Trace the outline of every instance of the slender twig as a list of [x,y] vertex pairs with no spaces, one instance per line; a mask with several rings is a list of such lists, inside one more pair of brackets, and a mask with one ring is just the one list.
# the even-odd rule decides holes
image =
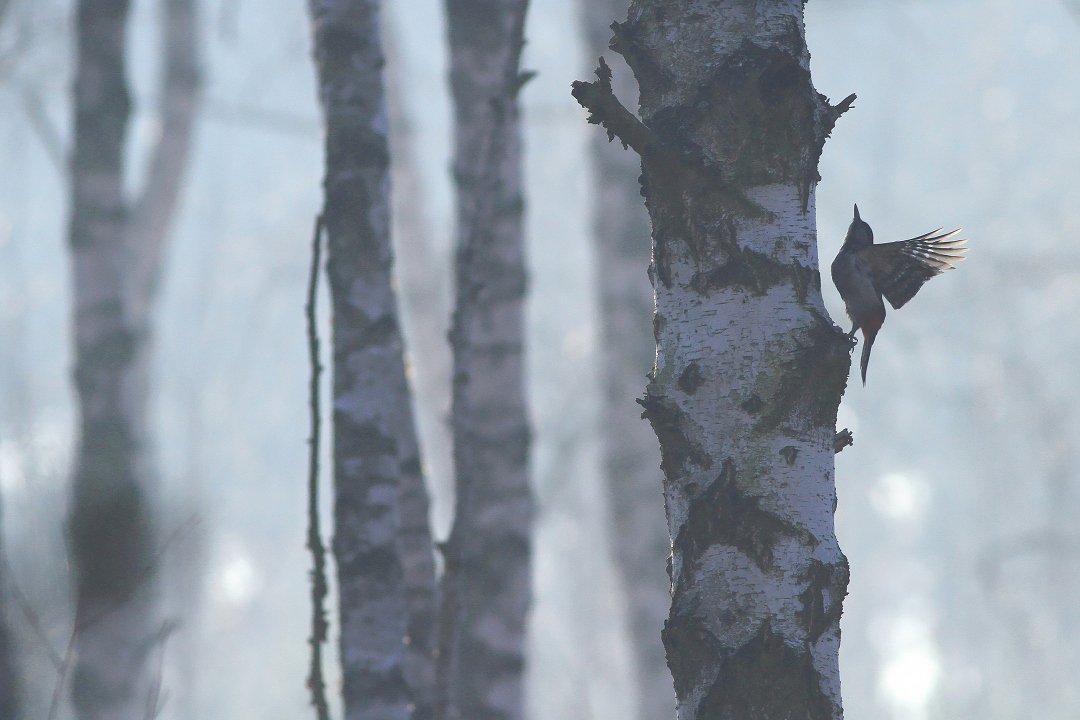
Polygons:
[[7,578],[8,587],[32,631],[38,639],[58,673],[63,667],[63,658],[53,646],[48,637],[36,612],[14,576],[13,569],[5,554],[0,559],[2,563],[3,572],[2,576]]
[[46,720],[56,720],[58,715],[69,668],[74,657],[75,644],[79,629],[77,617],[70,634],[67,646],[59,669],[54,687],[49,710]]
[[[57,667],[57,677],[54,687],[47,720],[54,720],[58,715],[70,666],[74,658],[76,640],[80,633],[105,618],[135,596],[145,581],[152,577],[151,569],[157,566],[161,558],[173,543],[200,521],[198,515],[192,515],[187,521],[176,528],[167,538],[155,555],[154,560],[141,575],[143,575],[131,590],[123,594],[107,607],[90,616],[82,617],[83,611],[76,608],[76,615],[65,652]],[[174,623],[166,622],[159,633],[154,636],[154,642],[164,643],[164,639],[175,627]],[[55,655],[50,647],[50,656]],[[160,687],[156,692],[160,695]]]
[[318,483],[319,477],[319,455],[321,424],[320,389],[321,366],[316,308],[319,273],[321,261],[321,238],[324,218],[320,214],[316,219],[312,242],[312,258],[305,311],[307,323],[307,334],[311,374],[309,392],[310,424],[308,489],[308,523],[307,546],[312,556],[312,602],[311,657],[309,676],[307,682],[318,719],[326,720],[330,718],[322,667],[322,647],[327,635],[327,624],[324,606],[327,590],[325,563],[325,549],[320,532]]
[[156,639],[159,649],[156,675],[148,696],[145,720],[155,720],[160,714],[164,707],[163,690],[164,665],[167,640],[176,626],[172,621],[166,620],[162,625]]

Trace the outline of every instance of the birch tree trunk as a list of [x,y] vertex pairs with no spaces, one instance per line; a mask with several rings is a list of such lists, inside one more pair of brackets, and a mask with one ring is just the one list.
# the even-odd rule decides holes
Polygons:
[[[664,518],[659,451],[654,434],[640,416],[640,408],[633,402],[654,356],[650,318],[653,310],[653,296],[643,271],[649,262],[650,228],[640,192],[641,159],[597,134],[592,140],[595,203],[592,224],[596,250],[596,286],[599,293],[601,382],[603,388],[600,426],[604,471],[611,511],[611,532],[616,568],[627,602],[627,616],[633,662],[635,705],[642,720],[670,717],[674,706],[674,692],[660,633],[670,605],[670,584],[663,567],[671,549]],[[625,16],[628,0],[581,0],[589,59],[607,48],[612,18]],[[615,70],[612,84],[617,95],[635,105],[638,91],[626,63],[612,53],[607,54]]]
[[455,114],[454,176],[457,182],[457,222],[456,303],[451,333],[453,360],[452,425],[456,482],[455,520],[443,553],[445,558],[436,703],[438,717],[448,720],[499,720],[523,718],[524,641],[530,594],[530,547],[532,508],[528,469],[529,428],[526,411],[523,359],[525,272],[524,262],[521,140],[517,94],[525,79],[519,68],[527,0],[447,0],[452,94]]
[[633,0],[627,21],[616,26],[613,47],[627,59],[639,82],[641,122],[623,108],[611,93],[610,70],[602,62],[596,83],[574,83],[574,94],[599,123],[642,156],[644,189],[653,229],[656,361],[642,404],[660,442],[671,555],[672,605],[663,635],[681,720],[842,718],[838,663],[840,611],[849,572],[833,531],[835,414],[846,383],[849,347],[822,305],[815,232],[814,197],[819,153],[834,123],[855,96],[833,108],[811,85],[801,0],[764,3],[734,0],[691,6],[672,0]]
[[162,135],[153,152],[145,186],[130,210],[123,191],[123,150],[131,104],[125,69],[127,0],[80,0],[76,20],[78,62],[75,83],[75,142],[72,161],[72,206],[69,236],[73,261],[75,352],[75,380],[80,412],[79,437],[73,480],[73,502],[68,528],[77,587],[75,629],[77,657],[72,684],[72,699],[79,718],[143,718],[156,711],[157,680],[152,674],[167,631],[158,606],[159,551],[153,512],[157,479],[149,447],[147,423],[151,309],[168,226],[178,200],[191,137],[198,87],[193,0],[166,0],[165,23]]
[[328,240],[328,270],[333,320],[334,555],[337,562],[344,706],[348,720],[402,720],[426,712],[426,689],[410,688],[411,674],[407,656],[410,608],[402,553],[402,494],[423,487],[392,274],[388,116],[382,77],[383,57],[379,31],[378,0],[309,0],[321,101],[326,123],[324,217]]

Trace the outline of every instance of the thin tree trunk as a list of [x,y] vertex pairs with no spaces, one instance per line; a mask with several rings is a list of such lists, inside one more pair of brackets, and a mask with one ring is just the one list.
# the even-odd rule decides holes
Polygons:
[[[592,139],[595,202],[593,219],[600,315],[600,354],[603,392],[600,427],[604,470],[611,512],[611,532],[617,572],[627,599],[634,677],[632,686],[640,719],[651,720],[670,716],[674,707],[674,691],[660,634],[670,606],[670,583],[663,569],[671,548],[664,517],[659,448],[634,399],[654,358],[651,324],[654,297],[642,271],[649,263],[650,229],[640,190],[641,159],[597,134]],[[612,19],[625,16],[628,0],[581,0],[589,62],[608,47]],[[613,87],[617,95],[633,108],[637,99],[637,87],[627,66],[616,54],[606,52],[614,68]]]
[[194,8],[192,0],[168,0],[165,16],[166,26],[163,132],[152,159],[146,185],[130,215],[123,191],[123,149],[131,104],[125,76],[127,0],[80,1],[77,13],[78,60],[75,87],[75,144],[72,163],[72,211],[70,229],[74,289],[75,379],[80,411],[79,442],[75,464],[69,533],[77,585],[75,630],[77,655],[71,696],[79,718],[143,718],[156,711],[157,653],[163,652],[164,624],[159,617],[158,586],[159,559],[154,513],[156,475],[149,448],[147,421],[151,307],[169,222],[176,206],[190,143],[197,87]]
[[78,59],[75,86],[75,145],[72,169],[73,199],[70,238],[73,260],[76,347],[75,374],[81,418],[69,531],[77,583],[76,629],[78,652],[72,686],[75,709],[80,718],[135,718],[144,716],[151,686],[149,658],[155,646],[156,586],[155,536],[143,464],[146,437],[142,421],[145,379],[136,375],[136,357],[145,339],[134,323],[127,276],[131,256],[127,245],[122,161],[130,104],[125,74],[127,2],[83,0],[77,8]]
[[328,270],[333,320],[334,554],[337,562],[344,706],[348,720],[409,719],[426,698],[414,697],[406,649],[410,628],[409,598],[402,553],[402,494],[423,486],[412,415],[392,273],[388,117],[382,77],[383,58],[379,29],[378,0],[310,0],[320,95],[326,123],[324,218],[328,236]]
[[616,27],[614,45],[634,71],[640,85],[642,124],[614,100],[607,65],[600,65],[598,83],[575,83],[574,94],[599,122],[642,155],[646,198],[653,226],[656,360],[642,405],[660,441],[668,525],[673,547],[670,569],[674,597],[663,635],[681,720],[842,718],[838,664],[840,610],[849,571],[834,534],[833,442],[836,412],[846,381],[849,351],[843,333],[832,324],[821,302],[814,215],[816,164],[826,136],[854,96],[834,108],[811,87],[801,0],[766,3],[732,0],[691,8],[674,0],[633,0],[627,21]]
[[448,720],[497,720],[523,717],[523,682],[525,626],[530,594],[530,545],[532,506],[528,470],[529,430],[526,411],[523,357],[525,273],[524,262],[521,146],[517,96],[524,79],[519,70],[526,0],[447,0],[451,80],[455,114],[455,160],[458,234],[455,310],[451,334],[454,369],[452,412],[456,489],[454,526],[443,550],[446,566],[443,585],[437,694],[438,717]]

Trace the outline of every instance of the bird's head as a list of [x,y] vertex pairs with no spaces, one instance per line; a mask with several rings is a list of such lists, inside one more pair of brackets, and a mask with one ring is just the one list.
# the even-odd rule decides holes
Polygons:
[[849,226],[845,240],[845,245],[860,248],[873,244],[873,232],[868,223],[861,219],[857,205],[854,206],[854,218]]

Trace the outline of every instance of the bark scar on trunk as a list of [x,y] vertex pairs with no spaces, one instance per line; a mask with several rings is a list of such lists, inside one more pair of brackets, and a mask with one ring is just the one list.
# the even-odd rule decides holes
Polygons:
[[768,218],[770,213],[731,187],[718,168],[709,164],[698,149],[678,149],[663,140],[660,135],[625,108],[614,94],[611,83],[612,72],[602,55],[595,73],[598,79],[594,82],[573,81],[571,95],[589,112],[588,123],[602,126],[606,131],[610,142],[618,137],[624,148],[633,149],[642,159],[653,165],[650,172],[671,176],[663,185],[672,188],[694,187],[704,185],[730,210],[749,217]]

